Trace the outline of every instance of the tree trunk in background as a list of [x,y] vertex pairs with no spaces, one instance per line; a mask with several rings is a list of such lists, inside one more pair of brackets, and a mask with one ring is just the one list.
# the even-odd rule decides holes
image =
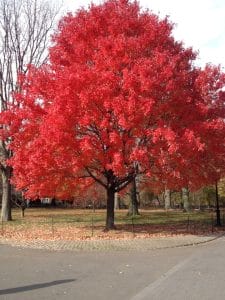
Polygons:
[[24,218],[25,216],[25,208],[21,208],[21,218]]
[[52,198],[51,205],[52,207],[56,207],[56,199],[54,198]]
[[22,192],[21,199],[21,203],[20,208],[21,206],[21,217],[24,218],[25,214],[25,209],[27,208],[27,204],[26,200],[23,195],[23,194]]
[[129,205],[128,216],[134,216],[139,215],[138,206],[137,191],[136,180],[135,177],[131,183],[130,196],[130,201]]
[[11,168],[9,167],[4,167],[6,168],[2,169],[2,203],[1,216],[1,220],[4,221],[10,221],[12,220],[11,211],[11,183],[10,185]]
[[189,212],[190,210],[190,205],[189,196],[189,192],[188,188],[182,188],[182,196],[183,208],[185,212]]
[[115,196],[115,200],[114,198],[115,205],[114,203],[115,207],[115,211],[116,210],[120,209],[120,199],[118,194],[116,191]]
[[220,226],[219,227],[221,226],[221,221],[220,210],[219,199],[218,188],[218,184],[217,180],[215,185],[216,191],[216,226]]
[[169,189],[165,189],[164,199],[165,201],[165,208],[166,210],[171,208],[171,193]]
[[106,230],[108,230],[115,229],[114,220],[114,206],[115,190],[112,188],[108,188],[107,191],[107,207],[106,224]]

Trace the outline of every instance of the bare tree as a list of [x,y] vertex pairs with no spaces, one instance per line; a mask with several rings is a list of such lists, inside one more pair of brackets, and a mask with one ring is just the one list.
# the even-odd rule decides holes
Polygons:
[[[45,62],[48,56],[47,49],[50,42],[49,38],[59,11],[59,7],[51,6],[51,1],[45,0],[0,0],[0,111],[8,110],[13,102],[12,93],[20,88],[18,84],[17,77],[19,73],[26,73],[28,69],[29,64],[39,66]],[[1,220],[8,221],[12,219],[11,214],[11,188],[10,179],[13,169],[9,166],[7,166],[6,161],[12,154],[8,148],[9,141],[0,141],[0,165],[2,177],[2,199]]]

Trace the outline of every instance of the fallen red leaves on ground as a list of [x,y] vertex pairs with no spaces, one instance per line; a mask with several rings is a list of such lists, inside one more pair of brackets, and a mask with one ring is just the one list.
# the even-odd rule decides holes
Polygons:
[[104,231],[104,226],[88,226],[76,227],[68,224],[57,227],[53,225],[44,225],[36,226],[32,225],[28,227],[21,225],[15,227],[5,224],[0,231],[0,236],[4,238],[18,240],[72,240],[77,240],[104,239],[113,240],[117,239],[124,240],[136,238],[140,238],[147,239],[145,238],[168,237],[178,235],[207,235],[221,231],[224,228],[213,228],[210,226],[190,226],[189,228],[183,224],[174,226],[170,225],[134,225],[136,226],[128,225],[118,225],[116,230]]

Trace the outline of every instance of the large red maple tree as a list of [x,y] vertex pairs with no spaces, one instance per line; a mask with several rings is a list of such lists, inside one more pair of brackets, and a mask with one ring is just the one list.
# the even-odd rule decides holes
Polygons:
[[[190,48],[185,48],[181,42],[175,41],[172,35],[173,26],[167,18],[161,20],[151,12],[141,10],[138,3],[125,0],[109,0],[100,5],[91,5],[87,10],[81,9],[74,14],[69,14],[60,21],[58,30],[53,37],[53,45],[50,49],[49,63],[39,68],[30,66],[29,74],[21,79],[22,91],[14,96],[17,103],[1,118],[8,126],[8,132],[3,134],[12,136],[11,148],[14,154],[10,162],[14,170],[14,182],[17,188],[26,191],[27,197],[50,196],[65,198],[70,198],[76,189],[82,191],[95,181],[105,188],[107,193],[107,206],[106,229],[114,229],[114,194],[125,188],[137,174],[144,174],[151,178],[157,178],[156,183],[162,179],[169,186],[178,183],[183,184],[182,170],[186,170],[209,150],[214,151],[214,157],[222,156],[224,152],[224,145],[216,146],[224,137],[224,119],[223,96],[224,76],[218,68],[207,66],[204,71],[194,66],[196,55]],[[211,141],[216,147],[208,147]]]

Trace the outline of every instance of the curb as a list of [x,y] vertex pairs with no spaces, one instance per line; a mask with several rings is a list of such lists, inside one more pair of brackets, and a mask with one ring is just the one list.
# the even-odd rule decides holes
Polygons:
[[158,249],[162,249],[175,248],[184,247],[191,246],[195,246],[203,244],[206,244],[214,241],[224,236],[225,236],[225,232],[222,233],[217,235],[217,236],[210,238],[207,240],[200,241],[191,243],[192,242],[188,243],[179,245],[171,246],[166,246],[162,248],[156,248]]

